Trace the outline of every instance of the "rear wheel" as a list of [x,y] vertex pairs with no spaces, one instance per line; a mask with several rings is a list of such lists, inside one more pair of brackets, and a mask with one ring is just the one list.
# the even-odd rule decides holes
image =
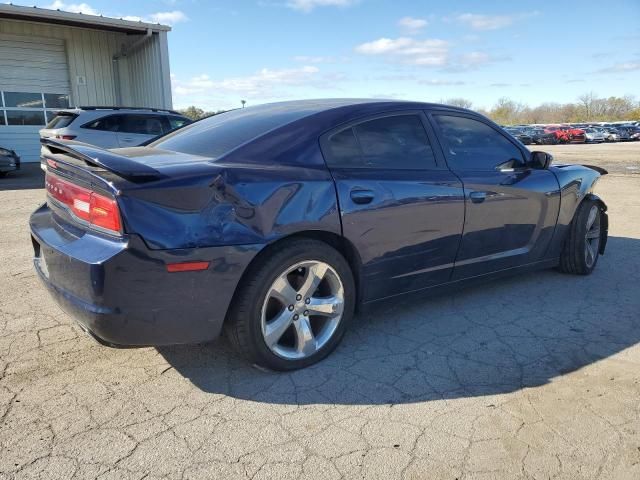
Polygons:
[[602,237],[602,211],[600,206],[597,202],[590,200],[585,200],[581,204],[575,214],[570,227],[569,233],[564,246],[560,261],[560,270],[567,273],[586,275],[590,274],[595,267],[599,256],[600,244]]
[[310,239],[296,239],[276,246],[256,262],[247,273],[246,278],[234,298],[226,324],[226,332],[235,348],[253,363],[275,370],[291,370],[308,366],[327,356],[339,343],[353,315],[355,304],[355,286],[352,273],[347,262],[341,254],[325,243]]

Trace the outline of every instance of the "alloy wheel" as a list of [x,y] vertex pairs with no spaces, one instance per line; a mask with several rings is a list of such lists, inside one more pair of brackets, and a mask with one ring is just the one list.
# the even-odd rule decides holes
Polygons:
[[296,264],[288,268],[275,279],[268,291],[261,310],[261,325],[263,338],[267,347],[275,354],[285,359],[296,360],[309,357],[322,348],[333,336],[342,318],[344,309],[344,287],[338,274],[330,265],[322,261],[308,260]]
[[599,209],[597,205],[593,205],[590,210],[587,220],[585,239],[585,260],[587,267],[591,268],[595,263],[598,254],[601,234]]

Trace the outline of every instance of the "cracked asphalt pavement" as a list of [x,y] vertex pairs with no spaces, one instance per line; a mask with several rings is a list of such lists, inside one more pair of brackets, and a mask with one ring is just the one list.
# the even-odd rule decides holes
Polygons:
[[[206,345],[118,350],[97,345],[60,311],[37,280],[31,263],[32,249],[27,226],[28,215],[44,199],[44,190],[21,185],[17,177],[0,183],[0,480],[35,478],[48,479],[299,479],[434,479],[640,479],[640,177],[625,167],[640,161],[639,143],[606,146],[607,160],[621,167],[600,181],[599,192],[609,204],[611,229],[607,251],[591,277],[566,276],[551,270],[494,282],[436,298],[403,300],[381,306],[373,313],[359,316],[337,351],[317,366],[285,375],[257,370],[236,357],[223,339]],[[587,164],[591,146],[555,146],[556,161],[563,162],[576,150]]]

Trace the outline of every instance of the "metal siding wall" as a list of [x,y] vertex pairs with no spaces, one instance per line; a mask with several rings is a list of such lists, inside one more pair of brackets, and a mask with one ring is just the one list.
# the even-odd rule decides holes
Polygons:
[[171,108],[171,98],[167,99],[165,93],[165,74],[163,76],[161,42],[158,34],[153,34],[145,43],[127,57],[128,75],[131,104],[134,106],[139,106],[163,108]]
[[[65,40],[72,94],[72,101],[74,105],[114,105],[116,100],[113,73],[112,56],[118,51],[121,44],[128,41],[127,36],[122,33],[98,31],[83,28],[63,26],[13,20],[0,19],[0,33],[55,38]],[[83,86],[76,85],[76,79],[78,75],[86,77],[87,85]]]
[[[30,37],[42,37],[63,40],[65,45],[72,100],[73,105],[114,105],[116,101],[113,73],[112,57],[119,49],[121,44],[129,40],[126,35],[114,32],[106,32],[80,28],[4,19],[0,19],[0,34],[20,35]],[[41,126],[0,126],[0,146],[16,150],[24,162],[38,161],[40,148],[38,131]],[[43,84],[40,88],[24,85],[27,90],[55,93],[50,90],[55,86]],[[86,76],[87,86],[76,85],[76,75]],[[43,42],[43,48],[47,48]]]
[[[121,50],[122,45],[134,41],[136,37],[114,32],[108,32],[82,28],[15,20],[0,19],[0,33],[45,37],[64,40],[66,52],[73,105],[115,105],[117,101],[112,57]],[[172,107],[166,34],[154,33],[151,37],[140,49],[119,61],[122,104],[132,106],[167,108]],[[0,145],[17,150],[24,162],[39,161],[39,147],[38,130],[42,127],[18,127],[0,126]],[[77,85],[76,76],[86,76],[86,86]]]

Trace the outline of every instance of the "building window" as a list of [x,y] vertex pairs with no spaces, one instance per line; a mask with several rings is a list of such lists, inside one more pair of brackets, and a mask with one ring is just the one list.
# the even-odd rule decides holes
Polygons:
[[70,98],[68,94],[62,94],[35,92],[16,92],[4,91],[0,93],[0,126],[44,126],[54,116],[56,111],[60,109],[70,108]]

